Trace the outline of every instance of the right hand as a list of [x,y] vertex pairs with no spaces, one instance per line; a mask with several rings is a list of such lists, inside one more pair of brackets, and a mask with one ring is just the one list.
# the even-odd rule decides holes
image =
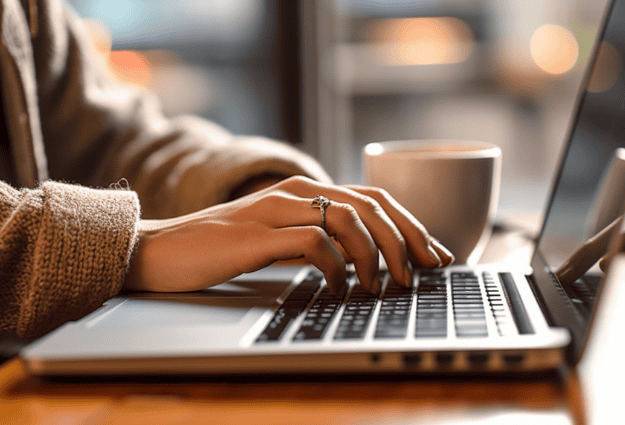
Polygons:
[[615,254],[609,252],[610,242],[616,232],[622,229],[623,216],[621,216],[585,242],[556,270],[555,274],[561,284],[566,285],[571,284],[581,277],[598,261],[602,271],[606,272],[612,257]]
[[[382,252],[393,280],[404,287],[412,287],[412,270],[409,259],[418,266],[431,268],[447,266],[454,261],[453,255],[439,242],[430,236],[421,223],[383,190],[360,186],[339,186],[317,182],[303,177],[292,177],[267,188],[235,200],[177,218],[160,220],[140,220],[139,225],[139,242],[131,261],[129,274],[124,285],[124,289],[173,292],[198,290],[224,282],[238,275],[258,270],[279,260],[305,258],[322,271],[331,290],[338,296],[347,291],[345,261],[354,262],[359,280],[365,289],[375,294],[380,292],[378,249]],[[320,210],[311,208],[312,199],[319,193],[332,201],[326,212],[326,231],[321,226]]]

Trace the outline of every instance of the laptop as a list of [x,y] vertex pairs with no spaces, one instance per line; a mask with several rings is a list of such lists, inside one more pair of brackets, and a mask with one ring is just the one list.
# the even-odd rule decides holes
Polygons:
[[[87,317],[66,324],[26,347],[21,354],[27,368],[34,375],[107,375],[182,374],[205,375],[268,374],[469,373],[530,372],[554,369],[579,361],[599,299],[603,276],[595,265],[584,278],[563,286],[554,272],[584,242],[586,222],[610,159],[617,149],[625,146],[624,108],[625,84],[621,68],[625,54],[625,0],[613,0],[608,6],[594,50],[621,55],[607,62],[596,52],[589,64],[545,214],[541,234],[536,243],[531,263],[503,270],[496,265],[458,266],[435,270],[415,270],[413,289],[403,289],[392,283],[388,274],[382,273],[383,289],[377,298],[362,290],[353,272],[349,277],[350,289],[342,300],[331,294],[320,272],[311,267],[271,267],[198,292],[180,294],[128,293],[115,297]],[[617,76],[607,82],[610,71]],[[592,72],[594,66],[606,72]]]

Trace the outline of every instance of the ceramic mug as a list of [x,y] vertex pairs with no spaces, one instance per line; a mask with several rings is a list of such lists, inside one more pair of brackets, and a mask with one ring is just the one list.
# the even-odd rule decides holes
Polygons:
[[363,167],[365,184],[383,188],[420,221],[432,236],[439,240],[452,251],[456,258],[456,264],[476,263],[489,240],[497,208],[501,177],[501,148],[488,142],[457,140],[406,140],[371,143],[363,148]]

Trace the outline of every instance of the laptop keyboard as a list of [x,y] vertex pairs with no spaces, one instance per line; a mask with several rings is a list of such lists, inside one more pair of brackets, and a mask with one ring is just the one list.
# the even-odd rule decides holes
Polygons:
[[[289,333],[292,342],[323,340],[332,328],[331,341],[352,341],[365,339],[369,333],[374,340],[395,339],[405,339],[411,331],[415,338],[448,338],[448,317],[453,318],[452,330],[457,338],[488,338],[487,314],[491,315],[499,335],[504,335],[510,328],[510,310],[505,304],[500,288],[490,274],[483,272],[481,284],[478,275],[472,272],[455,272],[447,274],[437,271],[424,271],[419,276],[419,281],[415,288],[406,289],[389,282],[380,296],[374,296],[365,291],[359,284],[353,284],[345,299],[340,299],[331,293],[328,287],[322,284],[322,275],[314,270],[291,293],[277,311],[256,342],[261,343],[281,340]],[[295,332],[288,331],[296,322],[298,327]],[[452,315],[448,314],[448,308],[452,308]],[[296,320],[304,313],[302,321]],[[353,273],[349,279],[356,280]],[[390,281],[386,275],[382,279]],[[448,287],[452,293],[448,297]]]
[[593,306],[598,289],[601,276],[594,274],[586,274],[581,278],[570,284],[563,287],[565,291],[575,306],[585,319],[588,319]]

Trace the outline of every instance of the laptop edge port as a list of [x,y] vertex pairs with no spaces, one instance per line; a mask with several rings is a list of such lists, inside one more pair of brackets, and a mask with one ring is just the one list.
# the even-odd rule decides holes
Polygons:
[[473,366],[485,366],[488,362],[490,358],[490,354],[477,352],[475,353],[469,353],[467,356],[467,361]]
[[435,357],[436,363],[441,366],[449,366],[453,363],[454,359],[454,354],[452,353],[437,353]]
[[420,363],[422,359],[422,358],[421,354],[417,353],[405,353],[403,356],[403,361],[405,365],[409,367],[413,367]]
[[502,356],[504,361],[507,366],[516,367],[521,365],[525,359],[525,355],[520,353],[518,354],[505,354]]

